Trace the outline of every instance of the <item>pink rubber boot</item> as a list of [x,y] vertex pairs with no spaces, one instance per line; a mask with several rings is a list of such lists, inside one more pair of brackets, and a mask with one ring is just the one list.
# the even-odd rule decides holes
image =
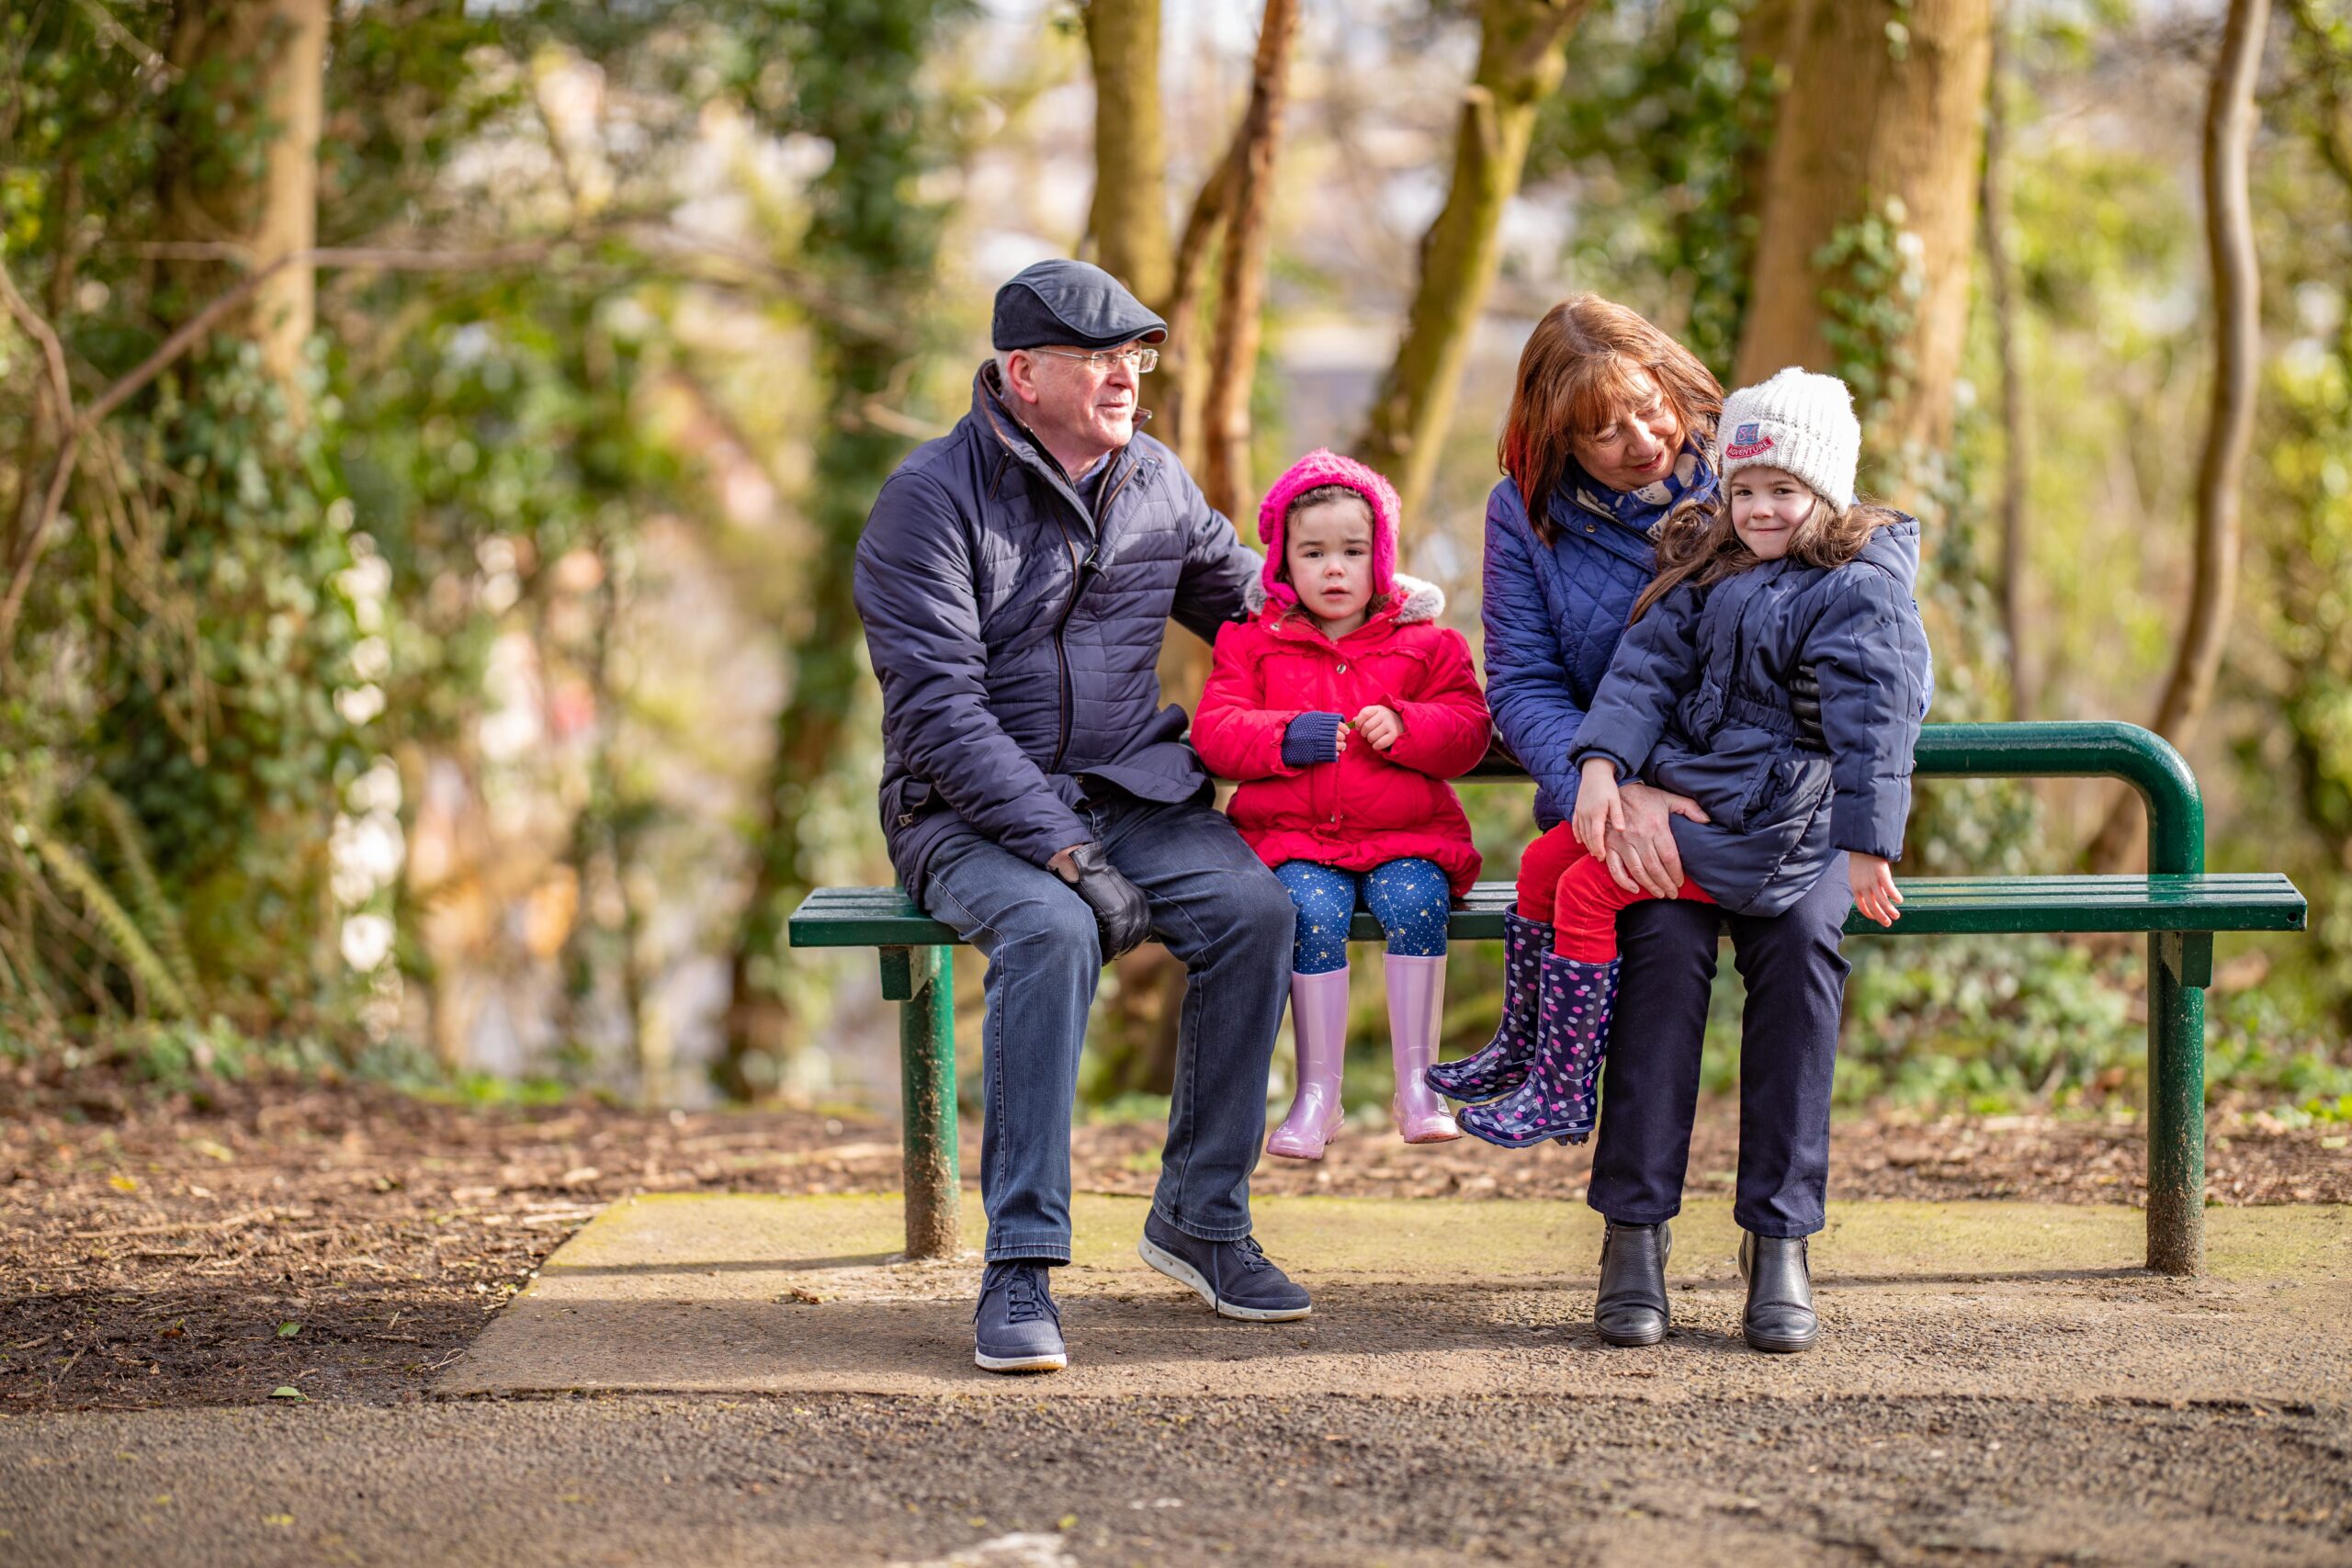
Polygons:
[[1311,975],[1293,972],[1291,1007],[1297,1066],[1297,1089],[1286,1117],[1267,1143],[1268,1154],[1307,1161],[1322,1159],[1328,1140],[1339,1131],[1343,1116],[1340,1089],[1348,1013],[1350,968]]
[[1407,1144],[1438,1143],[1461,1137],[1461,1127],[1426,1080],[1426,1072],[1436,1060],[1444,995],[1445,956],[1391,955],[1385,957],[1394,1067],[1397,1090],[1391,1108],[1399,1134]]

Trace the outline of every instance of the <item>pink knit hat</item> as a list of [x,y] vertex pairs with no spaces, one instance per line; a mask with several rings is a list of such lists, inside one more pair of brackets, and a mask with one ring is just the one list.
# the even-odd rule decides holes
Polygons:
[[1295,587],[1278,578],[1284,559],[1284,523],[1292,503],[1303,493],[1325,485],[1341,485],[1363,494],[1374,516],[1373,591],[1375,600],[1394,592],[1400,503],[1396,491],[1383,476],[1357,460],[1320,448],[1297,460],[1275,483],[1261,503],[1258,530],[1266,555],[1261,580],[1268,604],[1288,610],[1299,603]]

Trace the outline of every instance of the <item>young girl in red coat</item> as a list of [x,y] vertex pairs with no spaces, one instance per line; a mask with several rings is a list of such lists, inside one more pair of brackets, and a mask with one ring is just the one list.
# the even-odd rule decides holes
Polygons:
[[1386,974],[1399,1132],[1408,1144],[1453,1140],[1461,1130],[1423,1077],[1438,1049],[1450,898],[1470,889],[1481,862],[1449,779],[1470,770],[1487,752],[1491,724],[1464,637],[1435,622],[1444,600],[1436,586],[1396,575],[1398,500],[1388,481],[1360,463],[1319,449],[1291,468],[1265,496],[1259,520],[1267,558],[1254,618],[1223,627],[1192,738],[1213,772],[1241,782],[1227,808],[1242,836],[1283,882],[1298,908],[1291,998],[1299,1087],[1287,1116],[1267,1144],[1271,1154],[1317,1160],[1341,1121],[1340,1081],[1348,1007],[1347,937],[1359,902],[1371,909],[1387,935]]

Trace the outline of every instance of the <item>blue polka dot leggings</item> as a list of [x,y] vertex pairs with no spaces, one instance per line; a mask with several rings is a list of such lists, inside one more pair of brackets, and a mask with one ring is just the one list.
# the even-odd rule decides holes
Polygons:
[[1298,910],[1293,969],[1301,974],[1329,973],[1346,966],[1349,925],[1361,898],[1387,933],[1386,952],[1404,956],[1440,956],[1447,952],[1446,922],[1450,908],[1449,879],[1435,863],[1426,859],[1403,858],[1385,863],[1365,874],[1340,870],[1305,861],[1287,861],[1274,870]]

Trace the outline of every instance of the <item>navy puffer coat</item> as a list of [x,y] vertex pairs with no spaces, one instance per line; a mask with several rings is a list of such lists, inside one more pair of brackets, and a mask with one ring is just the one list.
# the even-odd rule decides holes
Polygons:
[[1181,705],[1161,706],[1156,666],[1170,617],[1211,642],[1221,624],[1244,616],[1244,592],[1261,565],[1164,446],[1140,433],[1112,457],[1089,504],[1000,400],[992,361],[977,376],[971,410],[948,434],[918,447],[882,486],[856,550],[854,593],[883,695],[884,767],[879,803],[892,862],[907,889],[920,899],[929,856],[945,836],[966,826],[1038,865],[1092,834],[1077,811],[1080,775],[1091,775],[1149,801],[1185,801],[1209,783],[1197,756],[1183,739],[1188,718]]
[[[1928,645],[1914,597],[1920,544],[1917,522],[1906,517],[1876,529],[1857,559],[1828,570],[1782,558],[1700,589],[1687,584],[1668,594],[1625,633],[1573,747],[1577,762],[1595,754],[1614,761],[1621,773],[1696,799],[1712,822],[1671,821],[1686,874],[1726,908],[1742,914],[1775,916],[1795,904],[1846,850],[1899,859],[1909,808],[1916,739],[1933,694]],[[1788,685],[1798,663],[1810,663],[1817,674],[1826,753],[1801,747]]]
[[1538,784],[1534,810],[1537,827],[1547,829],[1573,814],[1578,774],[1570,761],[1572,744],[1627,626],[1633,604],[1655,574],[1655,552],[1646,534],[1620,521],[1578,508],[1562,491],[1552,499],[1555,541],[1548,547],[1536,536],[1515,482],[1506,478],[1491,491],[1486,518],[1482,613],[1487,704],[1504,743]]

